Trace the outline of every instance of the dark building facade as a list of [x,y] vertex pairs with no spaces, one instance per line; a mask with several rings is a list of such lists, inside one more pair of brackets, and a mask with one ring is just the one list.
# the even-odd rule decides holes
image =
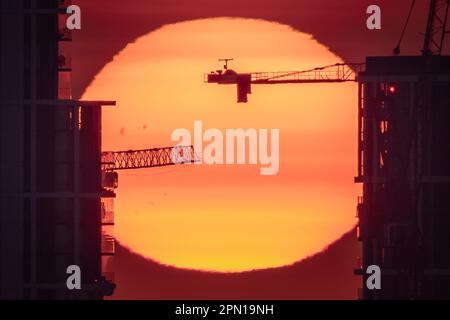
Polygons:
[[[70,75],[71,68],[70,51],[71,32],[65,26],[69,1],[45,0],[9,0],[0,2],[0,167],[0,299],[100,299],[112,292],[114,285],[102,276],[102,253],[111,254],[111,239],[102,236],[102,227],[105,209],[101,199],[115,196],[102,189],[101,158],[101,105],[113,105],[113,102],[91,101],[74,101],[71,96]],[[75,264],[81,268],[82,290],[69,290],[66,285],[67,267]],[[112,225],[110,216],[105,224]],[[107,253],[102,249],[110,246]]]
[[[363,248],[361,269],[356,271],[363,276],[363,299],[413,299],[450,298],[450,144],[448,140],[450,136],[450,56],[419,56],[415,57],[368,57],[366,63],[366,71],[358,76],[359,88],[359,166],[356,181],[363,184],[363,196],[358,200],[359,236]],[[369,265],[378,265],[381,269],[381,290],[369,290],[365,283],[367,277],[366,270]]]

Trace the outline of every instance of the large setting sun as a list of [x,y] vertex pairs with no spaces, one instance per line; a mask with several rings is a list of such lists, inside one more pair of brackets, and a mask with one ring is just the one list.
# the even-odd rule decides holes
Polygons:
[[320,251],[354,226],[357,187],[352,181],[356,171],[356,107],[357,87],[354,83],[338,84],[302,84],[253,86],[248,104],[236,104],[236,86],[222,86],[203,83],[203,74],[221,68],[217,58],[234,58],[229,67],[241,72],[301,70],[343,62],[310,35],[293,30],[288,26],[261,20],[229,18],[215,18],[167,25],[130,43],[99,73],[83,95],[83,99],[115,96],[118,106],[103,112],[103,150],[127,150],[176,145],[170,138],[174,129],[185,128],[192,132],[194,121],[201,120],[205,129],[216,128],[224,132],[228,128],[280,129],[280,167],[277,175],[261,176],[257,165],[188,165],[120,172],[115,206],[116,218],[115,234],[118,241],[140,254],[164,264],[185,268],[226,272],[274,267],[290,264]]

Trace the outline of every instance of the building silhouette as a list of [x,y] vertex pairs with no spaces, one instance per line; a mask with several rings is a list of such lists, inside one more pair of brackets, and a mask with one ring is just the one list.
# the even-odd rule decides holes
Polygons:
[[[359,231],[357,235],[363,246],[362,267],[355,272],[363,276],[362,299],[450,299],[450,147],[448,141],[450,134],[450,56],[425,55],[421,56],[373,57],[366,60],[366,71],[359,74],[359,131],[358,135],[359,159],[357,182],[363,183],[363,195],[358,202]],[[371,264],[381,267],[381,290],[369,290],[366,285],[367,276],[366,271]]]
[[[114,285],[102,275],[102,254],[112,254],[114,249],[112,237],[105,234],[103,225],[113,225],[111,213],[105,209],[106,200],[115,194],[102,188],[101,156],[101,106],[115,104],[107,101],[74,101],[71,95],[70,75],[71,67],[70,50],[71,32],[66,27],[68,1],[46,0],[16,0],[12,1],[1,1],[0,32],[0,226],[0,299],[100,299],[113,293]],[[82,290],[68,290],[66,280],[69,275],[66,271],[69,265],[78,265],[81,269]]]

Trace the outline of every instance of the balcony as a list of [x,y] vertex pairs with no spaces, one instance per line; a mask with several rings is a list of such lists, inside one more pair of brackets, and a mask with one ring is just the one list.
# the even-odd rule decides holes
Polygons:
[[58,71],[61,72],[68,72],[72,71],[72,59],[61,54],[59,54],[58,59]]
[[357,212],[356,217],[359,218],[361,217],[361,212],[363,207],[364,201],[363,196],[358,196],[357,199],[357,210],[356,210]]
[[102,207],[102,217],[101,221],[102,225],[114,225],[114,211],[109,211],[105,210],[103,206]]
[[108,281],[109,281],[113,283],[115,283],[115,273],[113,272],[102,272],[102,276]]
[[[102,187],[108,189],[116,189],[118,186],[118,176],[117,172],[109,171],[102,170]],[[102,155],[102,166],[103,166],[107,165],[104,155]]]
[[101,254],[105,256],[111,256],[115,254],[115,240],[113,236],[106,233],[102,232],[101,249]]
[[106,226],[110,226],[114,225],[114,199],[112,198],[102,198],[101,201],[101,221],[102,225]]
[[58,39],[60,42],[71,41],[72,41],[72,34],[71,30],[67,29],[64,25],[64,27],[60,27],[58,33]]

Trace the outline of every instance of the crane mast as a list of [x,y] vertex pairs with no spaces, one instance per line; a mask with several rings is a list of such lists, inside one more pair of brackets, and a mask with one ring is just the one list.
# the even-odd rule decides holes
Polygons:
[[445,36],[448,32],[446,29],[446,26],[448,18],[448,11],[450,3],[450,0],[431,0],[426,30],[423,47],[422,51],[423,55],[441,55],[442,53]]

